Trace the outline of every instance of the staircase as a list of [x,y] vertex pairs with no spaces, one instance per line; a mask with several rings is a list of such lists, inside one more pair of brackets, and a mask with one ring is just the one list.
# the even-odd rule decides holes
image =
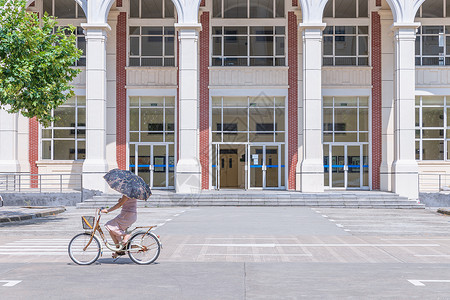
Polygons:
[[[183,206],[297,206],[320,207],[353,208],[394,208],[398,209],[425,208],[424,205],[412,200],[388,192],[370,191],[333,191],[321,193],[307,193],[284,191],[232,191],[222,190],[220,191],[205,191],[198,194],[178,194],[172,191],[153,191],[153,194],[148,201],[138,201],[138,207],[160,207]],[[86,208],[111,207],[116,203],[120,196],[119,195],[103,194],[84,201],[77,204],[77,208]]]

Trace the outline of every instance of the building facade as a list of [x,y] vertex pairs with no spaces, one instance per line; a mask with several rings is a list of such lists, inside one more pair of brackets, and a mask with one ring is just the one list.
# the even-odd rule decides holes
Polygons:
[[174,189],[182,194],[217,189],[267,189],[317,192],[354,189],[390,191],[417,200],[420,174],[450,174],[450,0],[172,0],[36,0],[29,2],[28,11],[58,16],[59,26],[76,25],[77,44],[84,54],[74,67],[83,70],[73,83],[76,96],[53,112],[61,119],[48,128],[43,128],[34,120],[0,111],[0,140],[13,142],[0,146],[0,172],[29,172],[33,174],[65,173],[83,173],[85,188],[108,192],[101,175],[113,168],[129,169],[142,177],[155,189]]

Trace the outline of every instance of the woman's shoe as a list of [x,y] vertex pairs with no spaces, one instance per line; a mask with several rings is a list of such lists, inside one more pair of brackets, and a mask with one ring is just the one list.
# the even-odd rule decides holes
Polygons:
[[113,253],[112,254],[112,258],[115,259],[119,257],[120,256],[122,256],[126,254],[124,251],[117,251]]

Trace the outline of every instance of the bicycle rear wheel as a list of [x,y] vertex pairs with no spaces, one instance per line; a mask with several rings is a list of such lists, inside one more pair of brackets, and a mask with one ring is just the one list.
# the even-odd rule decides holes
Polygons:
[[76,264],[83,265],[88,265],[93,263],[99,258],[101,251],[100,243],[97,237],[94,235],[92,241],[89,245],[84,251],[84,249],[90,240],[91,239],[91,235],[87,233],[80,233],[72,238],[69,244],[68,248],[68,252],[70,257]]
[[142,232],[136,234],[131,237],[128,246],[128,254],[131,260],[136,263],[141,265],[153,263],[159,257],[161,245],[157,237],[152,233],[146,233]]

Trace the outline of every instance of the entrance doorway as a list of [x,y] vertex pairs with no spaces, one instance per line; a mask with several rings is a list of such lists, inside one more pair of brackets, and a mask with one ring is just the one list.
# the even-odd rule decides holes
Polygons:
[[284,188],[285,169],[284,160],[284,144],[213,144],[213,165],[212,163],[213,184],[216,189],[230,188],[245,189],[279,189]]
[[339,144],[334,143],[330,144],[324,144],[324,174],[325,186],[334,189],[369,189],[368,175],[369,173],[368,150],[368,144]]
[[220,186],[223,188],[239,188],[238,179],[238,168],[239,170],[238,161],[238,149],[237,148],[233,149],[220,149]]
[[174,188],[174,144],[169,143],[155,144],[142,143],[133,145],[135,147],[130,147],[134,152],[130,151],[130,171],[141,177],[152,189],[165,189]]

